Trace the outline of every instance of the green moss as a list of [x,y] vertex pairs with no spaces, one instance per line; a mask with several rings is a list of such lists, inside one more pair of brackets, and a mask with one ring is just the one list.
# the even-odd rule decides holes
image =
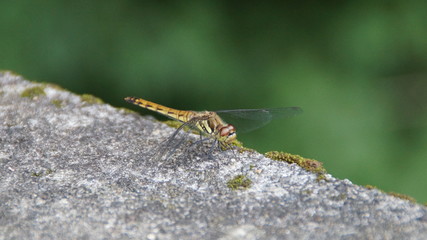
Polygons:
[[136,112],[127,108],[122,107],[118,107],[116,108],[123,111],[123,112],[127,114],[131,114],[136,113]]
[[413,203],[416,203],[416,200],[413,198],[407,195],[394,192],[389,192],[388,194],[395,197],[402,199],[407,200]]
[[239,153],[248,152],[252,152],[252,153],[256,151],[253,149],[248,148],[244,147],[238,147],[237,145]]
[[337,199],[342,201],[347,199],[348,198],[347,194],[343,193],[339,194],[339,196],[337,198]]
[[339,193],[341,194],[330,196],[328,196],[329,199],[335,201],[343,201],[347,199],[348,197],[349,196],[345,193]]
[[41,84],[46,85],[44,86],[48,87],[58,90],[63,91],[65,91],[70,92],[59,85],[52,83],[45,82],[41,82]]
[[247,148],[243,146],[243,143],[236,139],[231,142],[232,145],[237,147],[239,148],[239,152],[249,151],[253,152],[255,150]]
[[31,176],[36,177],[40,177],[44,174],[43,173],[42,171],[38,172],[35,172],[31,173]]
[[39,96],[43,96],[47,94],[44,91],[45,86],[34,86],[36,87],[29,88],[25,90],[21,93],[21,97],[27,97],[33,99]]
[[8,74],[16,76],[20,76],[20,75],[13,71],[4,69],[0,69],[0,73],[3,74]]
[[388,193],[383,191],[383,190],[377,188],[377,187],[370,185],[365,185],[365,189],[366,188],[370,190],[371,190],[375,189],[383,193],[385,193],[392,196],[402,199],[407,200],[413,203],[414,203],[418,202],[414,198],[404,194],[393,192],[388,192]]
[[243,145],[240,141],[236,140],[233,140],[233,141],[229,143],[222,141],[218,140],[220,143],[220,148],[223,152],[224,151],[231,149],[236,149],[241,153],[245,152],[246,151],[254,151],[251,149],[243,147]]
[[[244,148],[243,145],[243,143],[236,139],[229,143],[230,145],[235,146],[239,148]],[[242,151],[243,153],[243,150]]]
[[310,195],[314,192],[311,190],[302,190],[301,193],[302,194],[306,195]]
[[104,103],[101,99],[89,94],[82,94],[80,97],[82,101],[83,101],[89,104],[100,104]]
[[372,185],[365,185],[365,189],[366,188],[370,190],[373,190],[378,188]]
[[249,188],[252,183],[252,181],[247,177],[243,175],[237,175],[237,176],[227,182],[227,187],[233,190],[240,190]]
[[319,181],[326,180],[326,177],[324,173],[317,173],[317,177],[316,180]]
[[62,107],[62,101],[61,100],[53,99],[55,100],[51,100],[51,103],[57,107],[60,108]]
[[324,180],[326,171],[323,167],[321,162],[312,159],[304,158],[298,155],[295,155],[287,153],[275,151],[273,151],[265,153],[265,156],[274,160],[287,162],[290,163],[295,163],[306,170],[317,174],[317,180]]
[[35,177],[39,177],[46,176],[54,172],[54,170],[50,169],[46,169],[45,171],[33,172],[32,171],[31,176]]

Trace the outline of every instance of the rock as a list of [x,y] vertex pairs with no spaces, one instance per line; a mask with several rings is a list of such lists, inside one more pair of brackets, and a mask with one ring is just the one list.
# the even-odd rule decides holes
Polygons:
[[[307,171],[295,164],[272,160],[256,152],[220,151],[216,149],[211,153],[208,147],[201,145],[182,153],[181,148],[164,160],[149,155],[161,146],[161,142],[173,133],[174,129],[154,120],[123,109],[116,108],[88,95],[80,96],[69,92],[54,85],[31,82],[9,72],[2,72],[0,79],[0,239],[422,239],[427,237],[427,207],[386,194],[378,190],[354,185],[350,181],[337,179],[326,173],[321,181],[317,174]],[[191,134],[183,134],[186,141],[199,139]],[[240,182],[247,184],[241,187],[232,185]]]

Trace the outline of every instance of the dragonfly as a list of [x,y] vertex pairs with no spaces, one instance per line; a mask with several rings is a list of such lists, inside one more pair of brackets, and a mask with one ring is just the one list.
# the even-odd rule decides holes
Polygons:
[[[212,111],[201,111],[179,110],[161,105],[141,98],[133,97],[127,97],[123,100],[149,110],[159,113],[179,122],[183,123],[176,132],[178,132],[184,126],[189,126],[198,130],[201,133],[217,141],[221,146],[226,148],[231,145],[237,138],[237,131],[234,125],[227,123],[228,121],[232,122],[234,121],[239,123],[239,128],[241,127],[242,132],[252,131],[265,125],[275,118],[291,117],[302,112],[302,108],[298,107],[268,108],[264,109],[243,109]],[[172,137],[176,135],[175,132]],[[227,122],[223,120],[224,118]]]

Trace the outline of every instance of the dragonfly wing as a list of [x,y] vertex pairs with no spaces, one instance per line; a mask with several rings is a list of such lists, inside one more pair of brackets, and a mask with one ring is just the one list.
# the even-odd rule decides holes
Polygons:
[[189,121],[181,124],[174,132],[171,136],[170,136],[158,146],[158,148],[154,150],[153,154],[150,159],[151,160],[160,161],[168,159],[175,154],[177,150],[181,148],[185,149],[186,140],[188,140],[186,135],[191,131],[194,133],[197,132],[204,137],[206,135],[195,125],[194,121]]
[[246,132],[251,131],[264,126],[269,123],[273,119],[277,119],[295,116],[296,115],[302,113],[302,109],[298,107],[287,107],[283,108],[256,109],[246,109],[226,110],[216,111],[220,116],[223,120],[236,126],[238,132]]

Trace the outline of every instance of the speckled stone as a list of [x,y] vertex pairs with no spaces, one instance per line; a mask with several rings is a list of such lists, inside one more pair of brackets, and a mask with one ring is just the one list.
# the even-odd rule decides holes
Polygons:
[[[258,153],[230,151],[200,154],[202,147],[189,149],[184,154],[178,150],[165,160],[150,156],[174,130],[150,117],[146,117],[96,101],[89,101],[54,85],[31,82],[9,72],[1,72],[0,80],[0,239],[427,239],[427,207],[394,197],[375,189],[371,190],[353,184],[347,180],[339,180],[327,174],[325,180],[317,181],[317,176],[293,164],[271,160]],[[248,189],[232,190],[227,187],[227,182],[239,175],[244,175],[253,182]],[[23,95],[24,91],[36,87],[44,91],[44,95],[37,91],[32,94]],[[197,140],[197,136],[183,134],[186,139]]]

